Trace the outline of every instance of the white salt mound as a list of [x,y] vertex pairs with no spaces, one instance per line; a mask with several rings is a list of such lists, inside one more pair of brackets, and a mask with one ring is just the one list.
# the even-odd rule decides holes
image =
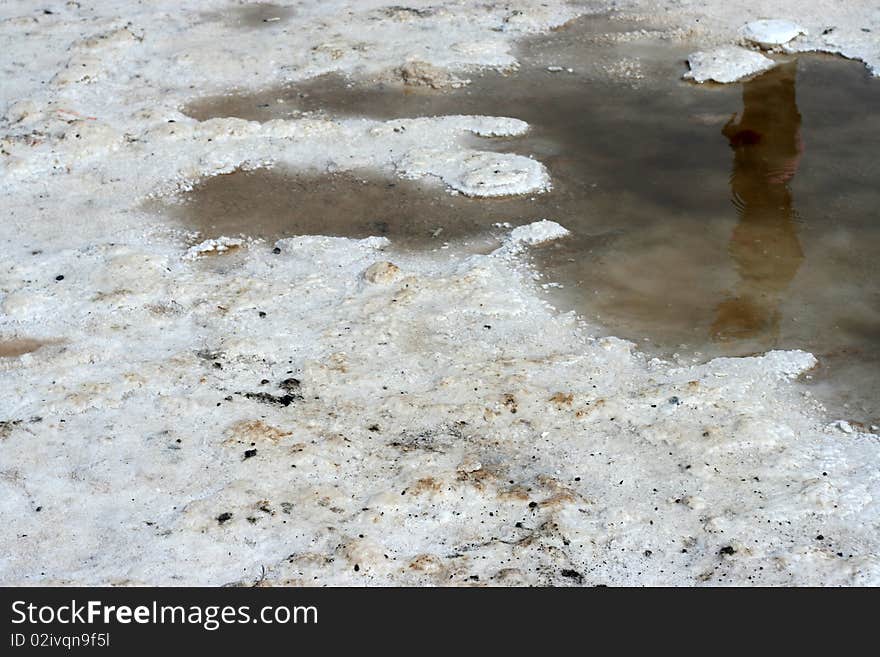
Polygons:
[[791,21],[780,19],[767,19],[750,22],[741,28],[740,33],[745,41],[756,44],[764,48],[770,48],[785,44],[797,37],[808,33],[806,29]]
[[405,177],[418,178],[428,175],[437,177],[454,190],[471,197],[492,197],[541,192],[551,187],[549,173],[540,162],[524,156],[507,153],[491,153],[469,150],[450,152],[437,149],[423,148],[410,151],[400,163],[400,169]]
[[193,260],[210,253],[222,253],[232,249],[240,247],[244,244],[244,240],[237,238],[233,238],[222,236],[216,239],[209,239],[189,248],[182,258],[186,260]]
[[540,220],[526,225],[520,226],[511,231],[508,237],[508,242],[512,244],[526,244],[530,245],[537,244],[561,238],[569,234],[568,230],[556,222],[548,220]]
[[387,261],[381,261],[373,264],[364,271],[363,278],[368,282],[374,284],[384,284],[389,283],[399,276],[400,272],[400,268],[396,265]]
[[693,53],[688,57],[689,71],[684,74],[684,79],[689,79],[699,83],[710,81],[721,83],[732,83],[744,78],[771,69],[775,64],[772,60],[759,53],[737,46],[725,46],[709,51],[701,51]]

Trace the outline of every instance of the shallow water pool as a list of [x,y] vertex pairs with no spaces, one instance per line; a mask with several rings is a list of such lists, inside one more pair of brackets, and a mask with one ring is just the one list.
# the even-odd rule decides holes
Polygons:
[[634,340],[651,353],[705,359],[719,355],[744,355],[772,349],[803,348],[816,354],[821,365],[803,379],[830,405],[832,414],[869,425],[880,424],[880,300],[877,255],[880,250],[880,163],[880,80],[872,79],[860,63],[820,55],[780,58],[780,65],[763,76],[732,86],[698,86],[680,81],[689,44],[659,39],[609,38],[634,27],[607,19],[586,18],[521,46],[519,71],[473,73],[471,85],[452,90],[413,89],[391,82],[350,82],[331,74],[302,85],[202,99],[185,108],[193,117],[236,116],[258,121],[310,113],[387,118],[451,114],[516,116],[533,125],[529,135],[514,139],[476,139],[480,147],[529,154],[548,166],[555,186],[549,194],[487,201],[452,196],[432,185],[358,175],[306,176],[274,171],[239,172],[200,183],[182,204],[161,210],[211,235],[250,232],[270,237],[294,234],[388,235],[399,248],[429,248],[491,236],[495,222],[527,223],[539,218],[555,219],[573,232],[570,238],[533,250],[532,259],[546,281],[562,284],[545,292],[559,309],[576,311],[607,333]]

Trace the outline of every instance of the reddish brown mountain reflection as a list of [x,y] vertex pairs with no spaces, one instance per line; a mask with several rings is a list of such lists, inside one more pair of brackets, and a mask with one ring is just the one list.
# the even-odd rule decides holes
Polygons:
[[778,308],[784,292],[794,277],[804,258],[797,232],[792,194],[789,185],[797,170],[803,148],[800,131],[801,119],[795,98],[796,66],[794,62],[780,66],[743,86],[743,111],[741,116],[734,115],[722,130],[735,154],[730,186],[739,221],[730,237],[729,252],[736,265],[739,279],[732,296],[719,304],[711,330],[713,337],[719,340],[754,338],[769,344],[778,339],[780,314]]

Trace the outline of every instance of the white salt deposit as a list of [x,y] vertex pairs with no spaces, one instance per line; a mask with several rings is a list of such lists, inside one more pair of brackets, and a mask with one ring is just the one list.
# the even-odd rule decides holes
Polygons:
[[182,258],[188,260],[193,260],[205,255],[213,253],[222,253],[239,247],[244,244],[244,240],[237,238],[233,238],[222,236],[215,239],[209,239],[202,242],[189,248]]
[[444,152],[437,149],[429,148],[411,150],[398,165],[404,176],[411,178],[430,176],[438,178],[451,188],[469,196],[484,197],[502,196],[546,191],[550,185],[549,175],[542,164],[530,158],[514,154],[460,150],[453,152]]
[[526,225],[517,227],[511,231],[508,237],[509,242],[515,244],[527,244],[531,245],[538,244],[548,241],[555,240],[570,234],[568,230],[556,222],[548,220],[540,220]]
[[708,51],[699,51],[691,54],[688,58],[689,70],[682,77],[698,83],[710,82],[727,83],[734,82],[770,69],[775,65],[773,61],[762,54],[737,46],[724,46]]
[[791,21],[780,19],[765,19],[747,23],[741,30],[741,35],[745,41],[767,48],[771,48],[786,44],[801,35],[807,34],[807,30],[801,26]]
[[[875,76],[880,75],[880,13],[874,0],[848,0],[844,3],[827,0],[741,0],[732,3],[722,0],[632,0],[621,14],[667,29],[667,38],[695,40],[700,51],[741,42],[743,25],[776,17],[795,19],[797,26],[804,34],[794,35],[790,41],[774,47],[787,52],[827,52],[862,61]],[[772,40],[779,40],[791,34],[791,30],[781,31],[773,30]],[[765,33],[761,38],[769,38]]]

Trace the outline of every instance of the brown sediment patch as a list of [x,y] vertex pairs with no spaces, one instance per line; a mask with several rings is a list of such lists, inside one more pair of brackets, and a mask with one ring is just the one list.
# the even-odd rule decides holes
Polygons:
[[428,554],[421,554],[413,558],[408,565],[409,570],[431,574],[441,573],[445,570],[443,563],[437,556]]
[[275,444],[292,433],[267,424],[261,420],[245,420],[237,422],[230,427],[228,431],[228,438],[224,441],[224,445],[260,443],[267,442],[271,444]]
[[554,403],[558,406],[564,406],[562,405],[570,406],[572,405],[574,397],[572,393],[567,393],[557,392],[548,400]]
[[459,471],[456,476],[457,481],[469,483],[478,490],[484,490],[487,484],[498,479],[498,476],[492,469],[482,467],[478,469],[469,471]]
[[407,488],[407,493],[414,495],[419,495],[423,493],[432,493],[441,492],[443,484],[432,477],[426,477],[418,480],[411,486]]
[[498,491],[497,496],[499,500],[515,502],[526,501],[532,498],[528,489],[522,486],[515,485],[503,490]]
[[0,358],[13,358],[36,351],[42,347],[52,343],[53,341],[40,340],[29,338],[10,338],[8,339],[0,338]]

